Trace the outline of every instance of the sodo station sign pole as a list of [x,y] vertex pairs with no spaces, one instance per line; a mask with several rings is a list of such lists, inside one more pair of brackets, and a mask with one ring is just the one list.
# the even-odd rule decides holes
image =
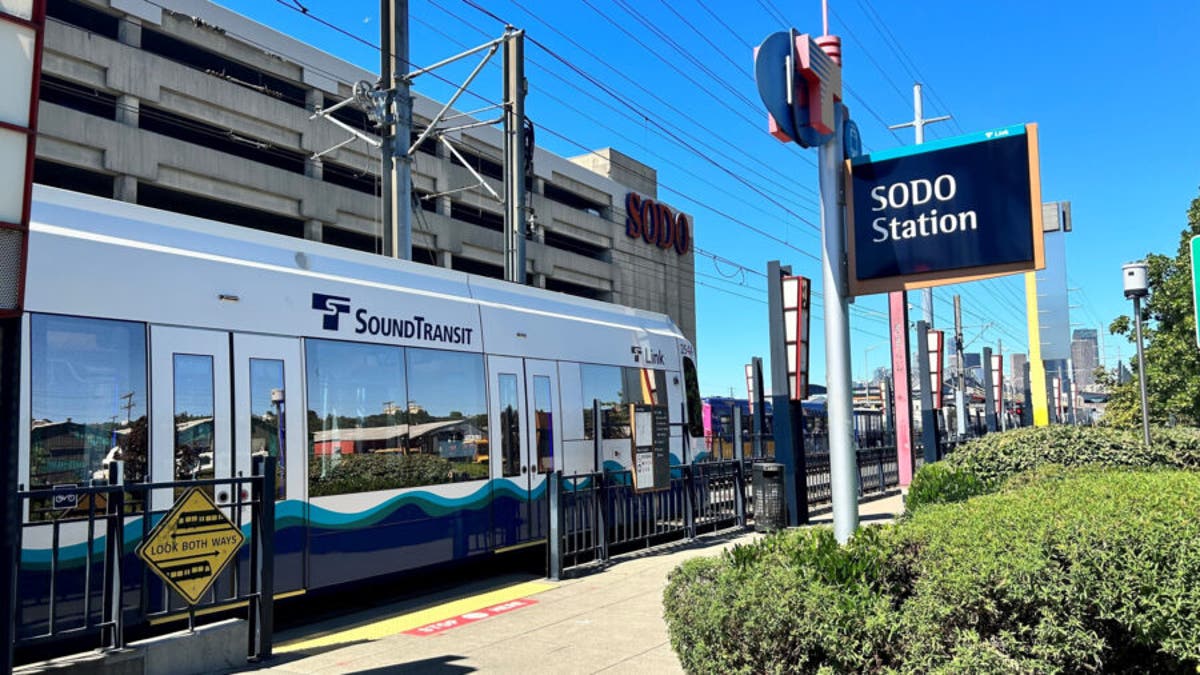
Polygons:
[[[822,225],[822,279],[823,283],[827,398],[834,530],[837,541],[845,543],[858,526],[856,466],[853,439],[851,385],[844,216],[841,198],[843,175],[841,166],[847,155],[842,144],[844,135],[849,146],[859,144],[856,126],[847,123],[847,113],[841,102],[841,43],[839,37],[828,35],[828,11],[823,12],[825,33],[821,38],[797,33],[794,29],[769,35],[755,51],[755,74],[760,96],[769,114],[769,131],[780,141],[818,148]],[[856,147],[847,154],[859,154]]]

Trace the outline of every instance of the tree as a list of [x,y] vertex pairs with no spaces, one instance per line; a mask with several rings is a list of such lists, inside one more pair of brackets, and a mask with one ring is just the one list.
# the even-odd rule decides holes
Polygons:
[[[1147,382],[1147,397],[1152,421],[1163,423],[1173,414],[1182,423],[1200,426],[1200,351],[1196,344],[1196,328],[1192,294],[1190,239],[1200,234],[1200,196],[1192,201],[1187,213],[1188,224],[1181,232],[1178,248],[1174,257],[1153,253],[1145,256],[1150,295],[1142,304],[1142,312]],[[1104,421],[1117,425],[1141,423],[1136,380],[1128,385],[1132,395],[1118,395],[1109,401]],[[1129,316],[1120,316],[1111,323],[1110,332],[1135,340],[1134,320]],[[1134,358],[1131,362],[1135,373],[1143,366]]]

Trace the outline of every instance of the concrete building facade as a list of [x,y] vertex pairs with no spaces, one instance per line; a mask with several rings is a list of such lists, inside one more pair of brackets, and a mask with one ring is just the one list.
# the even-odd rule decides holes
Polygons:
[[1009,357],[1010,369],[1009,376],[1014,396],[1024,401],[1024,392],[1027,386],[1026,379],[1027,355],[1023,353],[1014,353]]
[[[313,157],[347,140],[350,134],[312,113],[350,98],[356,81],[376,82],[378,76],[205,0],[49,0],[39,118],[35,182],[376,253],[381,249],[380,157],[378,150],[358,140],[317,158]],[[694,254],[690,239],[684,248],[626,235],[627,194],[657,199],[656,170],[609,148],[571,159],[540,149],[535,150],[527,200],[535,219],[527,235],[527,284],[668,314],[695,343]],[[461,158],[437,140],[423,143],[413,159],[413,261],[481,275],[503,277],[503,205],[479,186],[467,163],[499,194],[503,195],[503,142],[499,128],[484,126],[447,134]],[[442,105],[417,94],[414,103],[414,130],[421,131]],[[332,116],[369,134],[373,131],[362,111],[347,105]]]

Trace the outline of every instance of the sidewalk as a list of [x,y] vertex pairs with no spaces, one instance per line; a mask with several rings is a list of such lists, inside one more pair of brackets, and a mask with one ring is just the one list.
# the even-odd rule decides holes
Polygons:
[[[627,673],[639,675],[683,672],[668,640],[661,601],[668,573],[689,558],[713,555],[734,544],[752,541],[762,535],[740,532],[734,535],[715,535],[618,557],[605,567],[558,582],[517,578],[492,582],[488,593],[477,594],[481,589],[460,589],[455,598],[424,599],[395,605],[278,635],[276,656],[257,672],[280,673],[441,673]],[[904,508],[899,492],[859,505],[862,524],[887,522]],[[831,524],[831,515],[827,511],[814,517],[814,524]],[[428,634],[404,633],[422,626]]]

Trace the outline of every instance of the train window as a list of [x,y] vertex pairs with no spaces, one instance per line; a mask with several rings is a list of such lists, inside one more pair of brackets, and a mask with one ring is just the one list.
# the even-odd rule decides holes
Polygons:
[[[147,474],[147,346],[145,325],[140,323],[35,314],[31,316],[31,420],[29,484],[32,489],[61,484],[78,484],[106,476],[106,464],[111,459],[124,460],[126,482],[144,482]],[[39,520],[49,516],[31,503],[31,519]]]
[[280,453],[285,412],[283,396],[274,396],[275,392],[283,392],[285,388],[284,377],[284,362],[280,360],[251,358],[249,362],[250,410],[250,450],[252,454],[265,454],[276,458],[276,500],[286,499],[286,453]]
[[702,437],[704,432],[702,421],[702,403],[700,397],[696,368],[691,358],[683,357],[683,363],[687,409],[687,419],[689,434],[693,437]]
[[537,472],[547,473],[553,470],[553,446],[554,426],[551,381],[549,377],[541,376],[534,376],[533,380],[535,416],[535,440],[537,456]]
[[500,373],[498,377],[501,433],[500,432],[503,476],[510,477],[519,475],[521,466],[520,417],[520,408],[516,375]]
[[408,348],[406,352],[407,358],[409,431],[406,453],[412,462],[419,462],[425,484],[488,478],[489,465],[486,384],[482,355],[477,354],[426,349]]
[[406,456],[409,412],[405,375],[404,349],[398,347],[311,339],[306,341],[307,414],[310,437],[309,494],[314,497],[422,485],[424,471]]
[[[214,477],[214,406],[213,358],[207,355],[173,354],[174,397],[173,408],[175,429],[174,438],[174,481],[186,480],[209,479]],[[212,486],[204,488],[211,494]]]
[[627,408],[624,404],[629,402],[624,391],[623,373],[621,367],[584,364],[580,366],[581,384],[585,438],[590,439],[595,438],[592,419],[592,402],[597,399],[600,405],[603,432],[601,438],[608,439],[630,438],[630,430]]
[[631,368],[627,367],[622,369],[623,384],[622,389],[622,403],[635,403],[659,405],[665,406],[669,405],[666,383],[666,372],[661,370]]

